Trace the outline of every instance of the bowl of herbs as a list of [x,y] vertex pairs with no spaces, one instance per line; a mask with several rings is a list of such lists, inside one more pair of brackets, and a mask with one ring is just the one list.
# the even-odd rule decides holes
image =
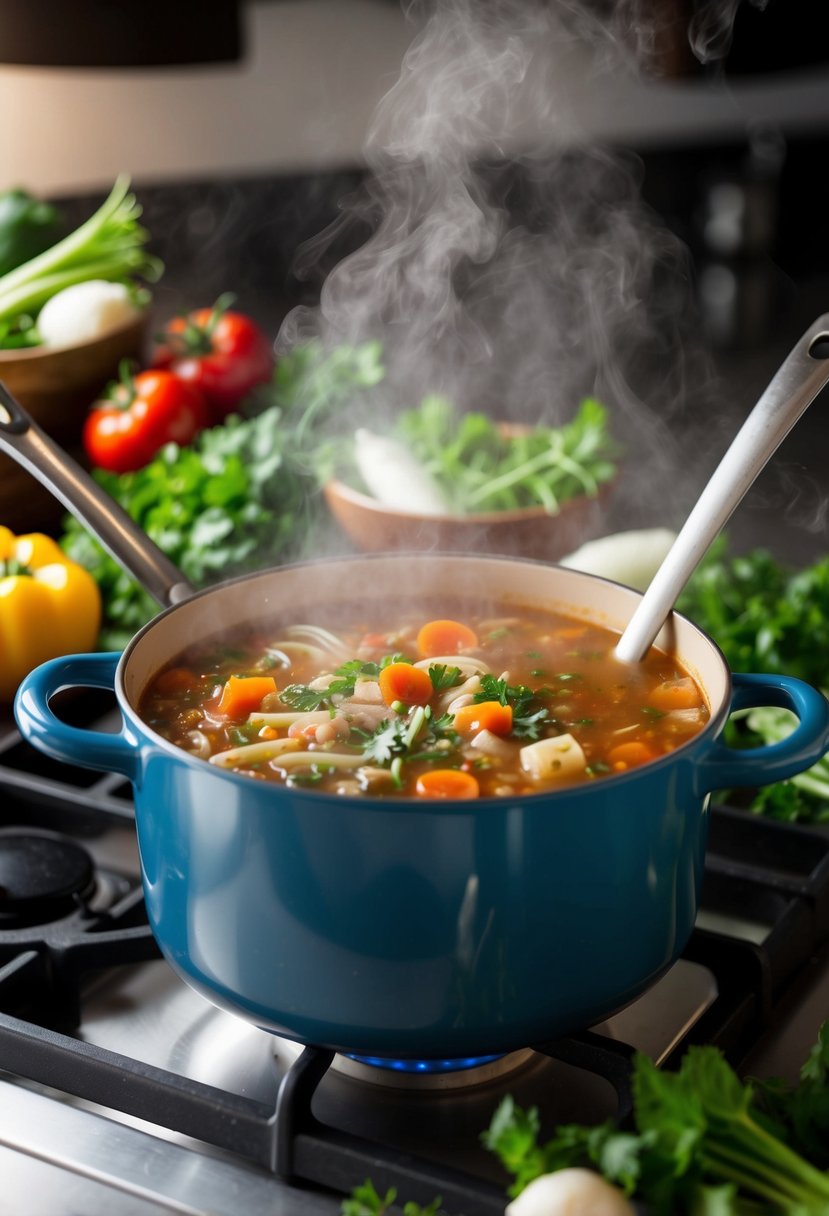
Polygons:
[[402,412],[389,430],[381,434],[361,427],[341,448],[340,472],[324,486],[325,501],[343,532],[360,551],[437,549],[468,552],[501,553],[552,561],[572,550],[596,532],[618,473],[619,449],[609,430],[607,410],[595,397],[582,399],[570,420],[559,426],[512,424],[495,421],[482,413],[458,411],[445,397],[430,394],[416,408]]

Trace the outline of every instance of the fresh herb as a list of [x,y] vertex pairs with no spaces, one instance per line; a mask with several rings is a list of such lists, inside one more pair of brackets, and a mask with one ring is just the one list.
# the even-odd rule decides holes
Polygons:
[[[829,755],[825,755],[808,769],[795,775],[787,780],[761,789],[752,803],[752,809],[780,819],[791,821],[807,818],[813,823],[829,823]],[[798,723],[795,715],[784,709],[775,707],[759,707],[752,710],[742,719],[752,738],[766,745],[778,743],[790,734]]]
[[129,177],[119,176],[105,202],[85,223],[61,240],[0,277],[0,323],[13,323],[21,316],[34,317],[46,301],[67,287],[89,280],[128,281],[138,277],[153,280],[161,274],[161,263],[144,249],[149,234],[137,223],[142,210],[129,190]]
[[829,1170],[829,1021],[821,1027],[818,1037],[800,1071],[799,1083],[791,1087],[778,1078],[755,1083],[761,1108],[779,1125],[788,1144],[820,1169]]
[[379,724],[366,743],[364,749],[364,756],[367,761],[372,761],[381,766],[389,765],[395,757],[404,755],[408,749],[406,740],[408,727],[406,722],[399,719],[391,720],[385,720]]
[[[182,448],[170,443],[146,466],[133,473],[117,474],[95,471],[96,480],[161,548],[195,586],[202,587],[225,578],[302,555],[309,547],[321,507],[307,478],[293,461],[290,435],[278,410],[273,409],[251,420],[231,416],[223,425],[203,431],[191,447]],[[121,649],[136,631],[159,611],[156,603],[73,517],[66,520],[61,544],[67,555],[89,569],[101,589],[105,615],[100,645],[112,649]]]
[[445,664],[431,664],[428,671],[434,691],[438,692],[455,686],[462,682],[462,674],[458,666],[449,666]]
[[[384,1216],[395,1203],[397,1196],[396,1188],[389,1188],[384,1197],[379,1195],[369,1178],[363,1184],[354,1188],[350,1198],[343,1200],[341,1207],[341,1216]],[[437,1197],[425,1207],[410,1201],[404,1204],[402,1210],[404,1216],[440,1216],[441,1208],[441,1198]]]
[[793,1094],[765,1086],[759,1098],[753,1084],[743,1084],[716,1047],[690,1047],[677,1073],[659,1069],[642,1053],[633,1057],[634,1128],[619,1128],[611,1121],[596,1127],[562,1126],[544,1145],[538,1142],[540,1126],[537,1110],[523,1111],[505,1097],[482,1139],[514,1178],[509,1194],[516,1195],[535,1177],[567,1166],[592,1166],[627,1194],[644,1201],[654,1216],[709,1214],[776,1213],[788,1216],[815,1216],[829,1212],[829,1177],[786,1142],[764,1114],[763,1101],[770,1103],[789,1129],[799,1118],[824,1155],[827,1141],[826,1075],[829,1034],[824,1026],[817,1051],[809,1059],[801,1086]]
[[[818,687],[829,688],[829,556],[796,574],[774,559],[766,550],[757,549],[745,555],[729,555],[727,539],[720,537],[694,575],[677,606],[718,643],[733,671],[795,675]],[[751,803],[751,811],[786,821],[829,822],[829,764],[824,760],[792,780],[761,788]],[[728,723],[729,741],[734,747],[774,742],[781,738],[790,720],[784,711],[760,709],[737,722]]]
[[810,567],[796,574],[776,561],[768,552],[758,549],[744,555],[729,555],[726,539],[720,538],[698,569],[678,602],[678,607],[716,640],[733,670],[740,672],[758,671],[794,675],[820,687],[829,684],[829,557],[822,558]]
[[449,766],[453,751],[458,747],[460,736],[452,727],[453,718],[448,713],[432,719],[427,707],[416,707],[409,720],[398,718],[391,721],[384,720],[367,739],[364,745],[365,759],[386,767],[396,759],[417,760],[432,760],[440,758]]
[[606,408],[593,398],[583,399],[573,419],[561,427],[539,427],[520,433],[505,434],[486,415],[470,412],[460,414],[446,398],[429,394],[416,409],[403,412],[397,422],[397,437],[402,439],[440,487],[453,510],[460,513],[516,509],[540,504],[554,514],[565,501],[581,494],[596,495],[601,485],[614,477],[617,449],[608,432]]

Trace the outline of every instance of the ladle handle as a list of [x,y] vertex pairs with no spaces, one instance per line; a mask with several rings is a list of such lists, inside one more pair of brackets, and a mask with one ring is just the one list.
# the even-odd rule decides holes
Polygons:
[[178,569],[117,503],[103,491],[85,470],[40,428],[0,380],[0,448],[39,481],[85,525],[89,528],[114,559],[164,607],[188,598],[194,591]]
[[616,648],[616,657],[625,662],[640,662],[658,634],[690,576],[760,472],[789,432],[829,379],[829,313],[817,320],[796,344],[747,418],[700,496],[624,631]]

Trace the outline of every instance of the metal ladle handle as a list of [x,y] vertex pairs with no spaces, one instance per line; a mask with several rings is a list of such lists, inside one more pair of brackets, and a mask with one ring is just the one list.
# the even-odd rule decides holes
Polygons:
[[39,481],[90,530],[125,571],[133,577],[165,608],[193,595],[193,588],[164,553],[135,523],[131,518],[92,478],[83,468],[40,428],[0,380],[0,449]]
[[829,379],[829,313],[816,320],[796,344],[747,418],[710,479],[649,586],[615,648],[615,656],[624,662],[640,662],[647,652],[669,615],[681,591],[716,537],[774,452]]

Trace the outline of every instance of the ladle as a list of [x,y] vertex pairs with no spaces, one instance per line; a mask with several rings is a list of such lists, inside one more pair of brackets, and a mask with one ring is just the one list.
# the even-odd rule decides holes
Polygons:
[[693,572],[752,484],[778,447],[829,379],[829,314],[825,314],[814,323],[794,346],[740,429],[705,487],[622,634],[615,651],[617,659],[632,663],[641,661],[667,619],[679,595]]

